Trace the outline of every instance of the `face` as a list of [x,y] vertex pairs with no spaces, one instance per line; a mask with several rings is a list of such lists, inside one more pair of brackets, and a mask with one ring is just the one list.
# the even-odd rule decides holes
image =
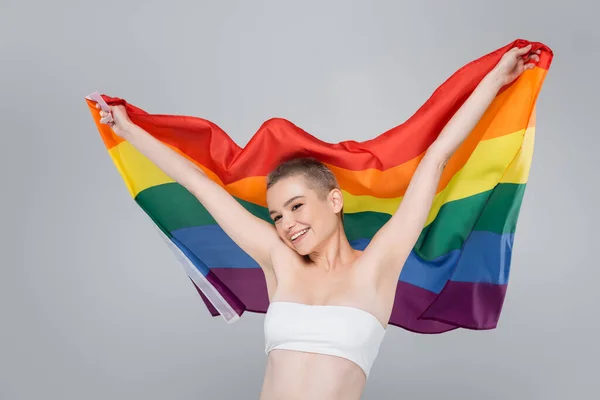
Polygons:
[[267,191],[267,202],[271,217],[279,235],[287,245],[302,255],[309,254],[336,231],[340,223],[338,215],[343,205],[342,193],[336,189],[332,190],[325,199],[319,198],[317,192],[307,185],[304,176],[292,176],[280,180]]

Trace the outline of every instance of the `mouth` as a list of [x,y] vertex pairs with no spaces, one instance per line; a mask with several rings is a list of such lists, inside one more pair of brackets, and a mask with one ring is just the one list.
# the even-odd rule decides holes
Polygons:
[[295,233],[295,234],[290,237],[290,240],[295,243],[299,242],[305,235],[308,231],[309,229],[307,228],[305,229],[304,229]]

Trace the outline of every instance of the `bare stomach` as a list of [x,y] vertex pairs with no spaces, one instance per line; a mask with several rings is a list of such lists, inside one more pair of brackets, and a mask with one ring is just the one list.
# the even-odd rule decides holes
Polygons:
[[365,374],[359,366],[350,361],[340,357],[287,350],[272,350],[269,355],[260,400],[294,400],[298,399],[325,400],[356,400],[360,399],[366,381]]

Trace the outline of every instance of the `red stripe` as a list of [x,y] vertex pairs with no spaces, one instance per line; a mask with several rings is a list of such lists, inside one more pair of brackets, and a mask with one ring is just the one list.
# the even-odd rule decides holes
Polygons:
[[[347,141],[334,144],[321,141],[285,119],[273,119],[266,121],[242,150],[225,132],[212,122],[198,117],[150,114],[118,98],[103,96],[109,105],[124,104],[132,121],[148,131],[163,142],[179,149],[218,175],[225,185],[250,176],[265,176],[282,160],[292,157],[307,155],[317,156],[321,161],[350,170],[378,169],[385,170],[411,160],[426,150],[446,123],[463,103],[481,80],[498,62],[504,53],[515,46],[522,47],[530,42],[518,40],[462,67],[437,89],[426,103],[406,122],[365,142]],[[540,43],[534,43],[533,49],[543,49],[539,66],[547,69],[551,63],[552,51]],[[114,142],[105,140],[106,146]]]

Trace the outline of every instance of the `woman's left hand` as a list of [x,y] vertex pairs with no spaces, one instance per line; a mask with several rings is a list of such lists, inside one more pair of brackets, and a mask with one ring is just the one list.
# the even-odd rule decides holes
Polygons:
[[534,68],[539,59],[540,50],[531,53],[532,44],[526,46],[521,48],[513,48],[503,55],[503,56],[492,72],[494,74],[494,78],[502,85],[506,85],[512,82],[516,79],[526,70]]

